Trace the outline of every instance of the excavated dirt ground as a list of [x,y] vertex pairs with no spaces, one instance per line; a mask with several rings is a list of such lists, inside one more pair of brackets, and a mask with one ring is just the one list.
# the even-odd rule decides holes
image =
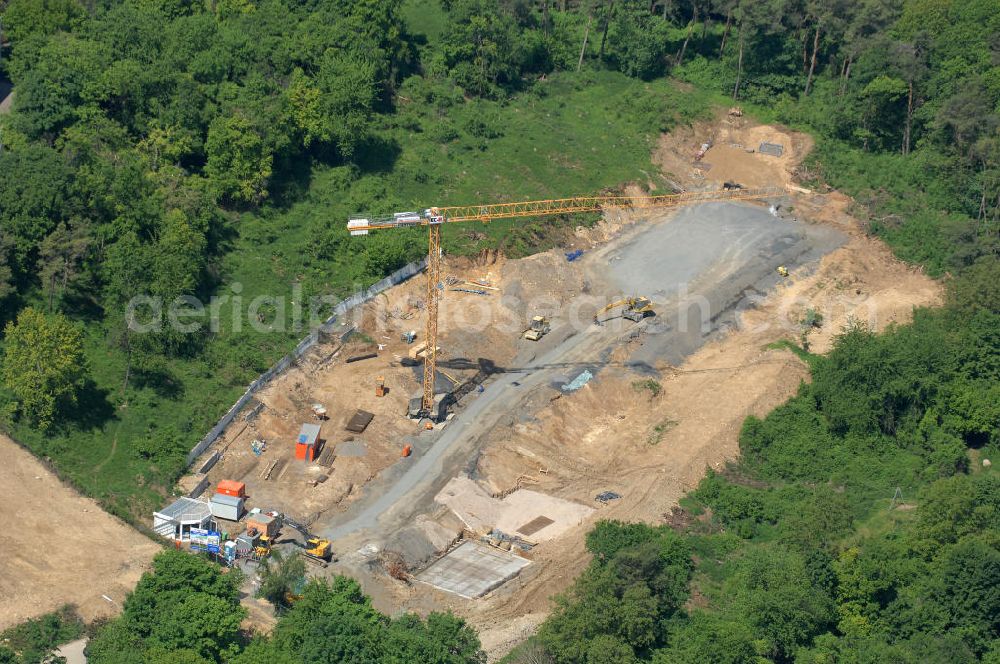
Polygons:
[[[738,455],[738,432],[747,415],[762,416],[791,397],[808,374],[807,367],[788,350],[769,350],[766,346],[783,338],[801,342],[805,310],[814,309],[824,316],[824,325],[806,332],[812,351],[827,352],[836,334],[853,319],[879,329],[909,320],[913,308],[941,303],[941,287],[922,272],[895,259],[882,241],[866,236],[848,212],[849,198],[835,193],[795,197],[796,216],[806,222],[831,226],[848,236],[846,244],[783,282],[755,307],[741,314],[736,329],[702,347],[677,367],[660,364],[662,392],[656,396],[634,384],[642,378],[624,370],[607,370],[577,393],[553,400],[528,419],[496,430],[477,461],[476,478],[496,492],[519,484],[543,493],[598,507],[592,517],[560,538],[537,545],[532,552],[533,564],[518,578],[478,601],[468,601],[422,587],[391,583],[382,602],[416,610],[448,608],[463,616],[475,626],[493,661],[532,634],[551,609],[553,596],[566,590],[587,562],[583,538],[596,519],[609,518],[663,523],[679,498],[697,484],[708,466],[719,468]],[[741,119],[723,118],[705,160],[713,165],[705,177],[679,156],[695,150],[704,127],[692,129],[688,136],[665,136],[656,155],[657,161],[686,187],[730,180],[749,186],[794,184],[792,173],[811,145],[807,137],[771,127],[752,127]],[[764,140],[784,144],[785,154],[781,159],[749,152],[727,144],[757,145]],[[585,242],[599,242],[615,234],[621,225],[612,219],[581,233]],[[608,489],[624,497],[605,506],[595,502],[593,496]],[[624,345],[619,353],[623,358],[633,350]],[[373,583],[368,591],[381,595]]]
[[[836,334],[852,319],[880,328],[909,319],[913,307],[938,304],[941,287],[921,272],[894,259],[884,244],[865,235],[848,213],[849,199],[836,193],[794,196],[794,221],[840,231],[847,239],[843,246],[802,267],[737,316],[732,331],[714,338],[673,367],[662,358],[654,363],[663,390],[656,396],[635,384],[646,378],[615,363],[656,345],[644,334],[624,335],[597,378],[570,396],[546,386],[521,409],[494,427],[483,447],[463,468],[489,493],[502,497],[518,487],[595,508],[581,524],[536,545],[529,554],[533,562],[517,578],[478,600],[468,600],[421,585],[392,580],[357,547],[367,540],[351,537],[334,547],[348,561],[329,570],[355,574],[381,611],[449,609],[470,620],[494,660],[533,632],[551,608],[553,595],[565,590],[587,563],[583,537],[596,519],[611,518],[662,523],[679,498],[698,483],[707,467],[719,467],[738,455],[737,434],[746,415],[762,416],[791,396],[809,372],[790,351],[767,349],[774,341],[807,339],[812,351],[828,351]],[[399,467],[401,445],[416,429],[403,415],[408,398],[420,387],[413,369],[399,366],[409,347],[399,341],[400,332],[414,328],[421,343],[425,281],[421,277],[391,290],[365,306],[356,323],[372,343],[354,339],[342,348],[333,340],[322,344],[260,395],[265,409],[242,432],[235,426],[222,447],[227,452],[210,477],[247,480],[252,505],[277,508],[309,521],[328,523],[332,515],[348,510],[380,476]],[[517,261],[490,256],[478,262],[451,260],[445,272],[459,278],[484,280],[494,287],[484,296],[446,291],[441,311],[442,365],[456,381],[468,380],[479,357],[501,365],[524,358],[526,343],[519,338],[532,314],[552,316],[554,329],[590,288],[588,271],[555,251]],[[812,144],[807,137],[774,127],[756,126],[743,118],[724,117],[663,137],[653,157],[668,178],[684,188],[716,187],[725,180],[751,186],[794,184],[794,173]],[[384,550],[401,551],[407,563],[442,552],[464,528],[450,509],[432,503],[409,525],[383,538]],[[331,468],[313,468],[292,458],[294,435],[316,401],[331,413],[322,433],[329,446],[352,440],[352,455],[336,455]],[[615,212],[592,228],[577,229],[575,247],[596,250],[643,218]],[[343,424],[356,407],[375,413],[373,424],[360,436],[344,431]],[[782,158],[747,151],[766,140],[784,145]],[[702,161],[711,165],[707,171],[694,165],[692,154],[709,137],[715,142]],[[809,308],[823,314],[823,327],[805,330],[800,322]],[[266,437],[270,447],[260,459],[248,452],[251,439]],[[374,397],[375,377],[382,375],[391,391],[385,398]],[[370,350],[379,352],[378,358],[347,364],[346,357]],[[608,489],[623,497],[604,506],[593,498]],[[279,457],[280,471],[261,481],[259,472]],[[312,485],[318,474],[330,476],[322,484]]]
[[124,600],[161,547],[140,533],[103,511],[96,502],[79,494],[64,484],[37,459],[5,436],[0,435],[0,451],[5,463],[4,479],[0,486],[0,523],[4,524],[3,542],[0,551],[0,630],[57,609],[66,604],[75,604],[81,616],[88,621],[117,613]]
[[[800,382],[809,378],[806,366],[788,350],[767,350],[768,345],[783,338],[801,342],[804,312],[812,308],[823,315],[823,327],[806,331],[811,351],[824,353],[832,347],[835,335],[853,320],[878,330],[909,320],[915,307],[940,305],[943,288],[917,268],[898,261],[884,243],[866,235],[848,211],[851,199],[837,192],[794,197],[796,215],[808,222],[832,226],[848,236],[848,243],[822,258],[817,268],[794,273],[756,307],[741,314],[738,328],[706,345],[677,367],[662,367],[662,392],[654,398],[648,390],[636,389],[634,375],[602,376],[569,399],[558,399],[533,423],[498,433],[478,463],[483,479],[501,487],[521,475],[531,475],[534,489],[592,504],[595,493],[615,489],[623,498],[599,509],[592,519],[562,539],[536,547],[535,561],[548,568],[513,589],[498,591],[476,605],[456,603],[451,607],[476,626],[493,661],[533,633],[550,611],[552,596],[566,590],[587,561],[583,538],[593,520],[606,518],[664,523],[677,500],[700,481],[707,467],[718,468],[738,456],[738,433],[747,415],[762,416],[794,395]],[[793,172],[812,145],[810,137],[767,126],[754,126],[742,118],[721,117],[715,123],[664,136],[653,158],[665,172],[691,188],[705,182],[737,181],[745,186],[794,185]],[[706,173],[692,167],[688,157],[707,134],[716,141],[703,160],[713,165]],[[755,147],[762,141],[782,143],[786,151],[781,158],[749,153],[740,146]]]
[[[532,633],[550,609],[552,596],[567,589],[587,561],[583,538],[595,520],[609,518],[662,524],[679,498],[698,483],[708,466],[718,468],[738,456],[738,432],[747,415],[763,416],[792,396],[809,371],[790,351],[765,348],[779,339],[799,340],[802,328],[799,322],[808,307],[824,313],[824,327],[808,332],[812,350],[828,351],[834,335],[852,318],[878,329],[908,320],[913,307],[938,304],[941,297],[939,285],[910,266],[895,260],[883,243],[853,231],[847,244],[826,256],[812,274],[794,275],[755,308],[744,313],[736,330],[698,350],[679,367],[660,366],[662,391],[657,397],[634,384],[641,378],[623,370],[604,373],[572,396],[555,399],[531,421],[496,430],[476,465],[480,481],[496,489],[513,486],[519,479],[533,490],[598,507],[594,516],[561,538],[540,544],[532,551],[534,564],[517,580],[474,603],[436,592],[431,606],[454,610],[475,625],[492,657],[500,656]],[[424,588],[395,585],[393,602],[416,608],[427,606]],[[622,494],[622,499],[603,506],[593,501],[595,495],[607,489]],[[834,196],[821,210],[828,215],[839,215],[840,197]]]
[[[734,117],[721,112],[713,120],[700,122],[662,135],[653,156],[654,163],[660,166],[665,177],[684,188],[694,187],[706,183],[736,182],[746,187],[755,187],[793,184],[795,171],[813,146],[811,136],[770,125],[759,125],[745,117]],[[762,142],[781,144],[783,148],[783,156],[777,157],[757,152]],[[714,144],[699,163],[693,157],[701,145],[710,141]]]
[[[222,458],[208,473],[210,491],[222,478],[246,482],[249,507],[279,510],[305,522],[313,522],[329,511],[345,511],[371,480],[400,459],[405,437],[416,432],[415,424],[405,416],[409,399],[420,390],[420,374],[412,367],[402,366],[400,360],[423,341],[423,306],[426,282],[419,277],[382,294],[342,323],[340,330],[355,326],[363,334],[350,337],[342,344],[334,334],[317,344],[298,363],[257,394],[263,408],[248,422],[239,418],[212,450],[221,450]],[[534,312],[552,315],[582,289],[582,278],[574,266],[548,253],[519,261],[506,261],[493,255],[478,261],[463,259],[448,260],[447,274],[461,280],[470,279],[494,285],[490,288],[460,283],[452,287],[485,290],[487,296],[447,290],[439,307],[440,333],[445,343],[438,355],[443,379],[457,384],[469,380],[477,371],[468,367],[484,357],[502,367],[514,357],[529,317],[524,301],[530,301]],[[323,446],[320,462],[310,464],[294,458],[294,442],[303,423],[320,423]],[[344,426],[358,408],[376,415],[363,434],[349,433]],[[319,422],[312,413],[312,404],[322,404],[327,410],[327,420]],[[251,451],[251,441],[264,439],[268,448],[258,457]],[[389,394],[376,398],[375,387],[378,376],[384,378]],[[403,331],[416,330],[417,341],[410,346],[399,339]],[[379,357],[348,363],[345,359],[373,352]],[[350,443],[347,454],[335,453],[343,443]],[[190,476],[181,482],[185,487],[194,484]]]

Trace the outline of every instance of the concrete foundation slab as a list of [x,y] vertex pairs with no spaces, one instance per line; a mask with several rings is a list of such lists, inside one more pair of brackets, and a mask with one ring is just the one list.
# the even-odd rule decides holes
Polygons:
[[530,561],[494,548],[471,541],[467,541],[416,576],[417,580],[468,599],[477,598],[498,587],[518,574]]
[[[508,535],[520,533],[533,542],[542,542],[554,539],[579,525],[594,512],[594,508],[571,501],[530,490],[520,489],[503,499],[504,511],[493,526]],[[521,531],[530,521],[534,527],[527,532]],[[548,523],[538,519],[545,518]]]
[[365,443],[359,440],[348,440],[340,443],[336,445],[336,455],[346,457],[364,457],[367,453],[367,449]]

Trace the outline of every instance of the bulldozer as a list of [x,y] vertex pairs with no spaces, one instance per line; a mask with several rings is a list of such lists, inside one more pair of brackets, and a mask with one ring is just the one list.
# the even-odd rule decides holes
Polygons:
[[619,316],[612,316],[603,320],[599,319],[601,315],[607,312],[620,308],[621,310],[620,316],[627,319],[635,322],[639,322],[644,318],[655,314],[652,306],[652,302],[647,297],[641,296],[633,296],[609,304],[599,310],[594,316],[594,323],[600,325]]
[[550,331],[551,327],[549,320],[542,316],[535,316],[531,319],[529,328],[524,333],[522,338],[533,341],[537,341]]

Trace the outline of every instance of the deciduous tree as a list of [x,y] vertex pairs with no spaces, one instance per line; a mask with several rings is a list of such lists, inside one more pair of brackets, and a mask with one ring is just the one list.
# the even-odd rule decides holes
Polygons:
[[47,36],[62,30],[69,30],[78,25],[85,14],[83,6],[76,0],[8,0],[5,6],[0,5],[4,24],[5,38],[15,43],[25,40],[33,36]]
[[88,366],[83,347],[83,335],[78,326],[59,314],[47,315],[29,306],[19,314],[16,321],[6,325],[3,364],[3,377],[5,385],[15,396],[19,412],[31,423],[43,429],[49,428],[57,418],[59,405],[74,404],[86,380]]
[[217,193],[224,199],[239,203],[260,203],[267,195],[267,185],[272,173],[273,156],[265,143],[261,134],[251,121],[237,114],[230,116],[218,116],[210,126],[206,143],[207,161],[205,172]]
[[62,300],[81,274],[81,264],[91,241],[89,230],[81,220],[75,220],[72,224],[62,223],[53,230],[41,243],[39,249],[39,276],[42,282],[42,287],[47,296],[49,312]]

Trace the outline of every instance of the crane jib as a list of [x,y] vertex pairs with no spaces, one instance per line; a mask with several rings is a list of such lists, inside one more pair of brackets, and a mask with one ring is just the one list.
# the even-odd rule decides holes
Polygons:
[[429,208],[420,213],[412,212],[402,212],[389,216],[352,218],[348,221],[347,229],[353,236],[367,235],[369,230],[374,230],[455,223],[476,222],[487,223],[494,220],[576,213],[597,212],[615,209],[644,209],[667,208],[706,202],[759,199],[784,195],[784,189],[775,187],[743,188],[657,195],[624,196],[618,195],[596,196],[585,196],[557,199]]

